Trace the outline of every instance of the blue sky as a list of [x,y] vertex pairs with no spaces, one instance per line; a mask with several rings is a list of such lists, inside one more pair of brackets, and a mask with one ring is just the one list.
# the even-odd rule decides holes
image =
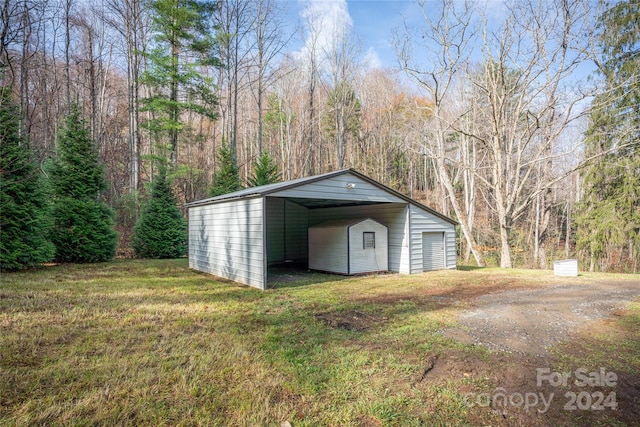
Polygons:
[[380,61],[380,65],[384,67],[395,66],[397,62],[395,52],[391,42],[393,30],[403,25],[402,16],[407,14],[411,9],[414,9],[414,3],[409,1],[382,1],[360,0],[347,1],[348,9],[354,24],[353,29],[354,33],[362,39],[364,50],[376,53]]
[[[394,29],[402,29],[405,21],[411,26],[424,26],[424,20],[421,9],[414,0],[288,0],[289,12],[292,20],[298,20],[304,29],[304,16],[305,10],[311,10],[325,16],[324,26],[326,31],[330,31],[328,23],[345,20],[351,24],[352,35],[358,39],[362,44],[363,55],[368,56],[372,66],[379,67],[397,67],[397,56],[392,43]],[[487,14],[499,19],[504,11],[503,0],[477,0],[476,5]],[[433,3],[433,11],[438,10],[441,5],[439,0],[427,0],[425,10],[429,11],[430,2]]]
[[392,67],[397,65],[395,52],[391,44],[393,29],[402,25],[402,15],[411,15],[410,10],[416,11],[415,6],[411,0],[392,1],[388,0],[294,0],[289,3],[290,15],[304,22],[302,15],[305,9],[311,7],[318,13],[324,14],[334,21],[343,20],[350,22],[352,26],[352,34],[361,41],[363,53],[372,63],[371,65],[383,67]]
[[[363,57],[370,67],[398,67],[397,56],[392,43],[394,29],[402,29],[405,19],[410,26],[424,26],[424,20],[421,8],[412,0],[289,0],[288,5],[290,19],[299,22],[305,28],[305,11],[312,10],[315,14],[323,16],[321,28],[326,34],[324,36],[329,40],[329,34],[336,23],[346,23],[351,29],[352,35],[361,42]],[[503,20],[506,10],[502,0],[477,0],[476,4],[487,18],[490,26]],[[584,80],[593,70],[595,66],[591,63],[584,63],[575,71],[574,78],[578,80]],[[441,2],[434,0],[428,0],[426,9],[429,14],[429,2],[433,1],[433,11],[439,8]],[[292,50],[299,52],[303,48],[305,41],[301,40],[299,45]]]

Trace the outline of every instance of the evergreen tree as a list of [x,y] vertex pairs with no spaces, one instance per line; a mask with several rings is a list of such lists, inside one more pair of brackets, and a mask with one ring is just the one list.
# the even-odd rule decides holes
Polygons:
[[178,137],[184,126],[180,118],[182,112],[188,111],[213,119],[217,117],[217,99],[214,93],[214,80],[206,75],[202,68],[211,66],[220,67],[220,60],[214,56],[217,45],[211,18],[217,7],[215,2],[192,0],[152,0],[150,4],[152,37],[152,47],[146,55],[150,67],[142,76],[142,81],[154,90],[152,96],[143,100],[145,110],[154,111],[153,119],[145,124],[158,139],[163,135],[167,136],[170,149],[171,166],[176,169],[178,161]]
[[48,237],[50,227],[49,204],[42,175],[38,171],[29,144],[20,135],[19,128],[18,111],[10,98],[10,88],[0,87],[0,270],[6,271],[22,269],[49,261],[53,258],[55,249]]
[[640,32],[637,24],[640,19],[640,3],[632,0],[616,2],[600,17],[600,46],[603,53],[598,65],[606,86],[604,91],[595,98],[586,137],[586,157],[597,156],[584,171],[584,197],[578,207],[578,215],[576,219],[578,248],[587,250],[590,260],[590,269],[594,270],[599,261],[609,258],[613,251],[626,252],[631,269],[636,271],[640,257],[640,110]]
[[249,184],[253,187],[276,183],[280,181],[280,174],[278,166],[265,150],[263,151],[260,157],[253,163],[253,176],[249,178]]
[[162,165],[152,185],[151,196],[135,226],[132,244],[137,256],[145,258],[176,258],[186,255],[187,247],[187,223],[177,206],[177,202],[166,174],[166,167]]
[[83,263],[108,261],[114,257],[117,241],[117,234],[114,230],[114,216],[112,210],[101,198],[101,192],[105,190],[107,185],[104,176],[104,166],[100,163],[98,152],[80,115],[78,110],[75,106],[66,119],[65,127],[59,131],[57,141],[57,153],[51,160],[48,166],[53,202],[53,215],[54,226],[50,237],[56,248],[56,260],[63,262],[76,262]]
[[210,188],[210,195],[212,197],[240,190],[243,186],[240,184],[239,169],[235,159],[229,146],[225,144],[220,147],[217,154],[218,156],[218,171],[214,174],[212,184]]

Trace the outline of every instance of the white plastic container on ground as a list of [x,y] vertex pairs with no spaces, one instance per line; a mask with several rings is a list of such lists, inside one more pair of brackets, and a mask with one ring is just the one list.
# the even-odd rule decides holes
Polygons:
[[578,264],[577,260],[573,259],[568,259],[566,260],[554,261],[554,275],[559,276],[564,276],[573,277],[578,276]]

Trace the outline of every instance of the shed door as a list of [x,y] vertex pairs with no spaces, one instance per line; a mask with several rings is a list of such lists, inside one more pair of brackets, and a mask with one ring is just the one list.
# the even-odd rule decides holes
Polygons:
[[444,255],[444,232],[428,232],[422,234],[423,248],[423,271],[430,271],[445,268]]

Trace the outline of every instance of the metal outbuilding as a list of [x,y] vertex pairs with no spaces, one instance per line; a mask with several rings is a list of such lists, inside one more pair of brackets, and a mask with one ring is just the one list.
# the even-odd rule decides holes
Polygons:
[[343,221],[370,218],[388,229],[387,248],[389,271],[410,274],[431,270],[456,267],[455,221],[352,169],[346,169],[320,175],[252,188],[189,203],[189,266],[194,269],[266,290],[269,266],[286,261],[309,262],[309,228],[330,221]]

